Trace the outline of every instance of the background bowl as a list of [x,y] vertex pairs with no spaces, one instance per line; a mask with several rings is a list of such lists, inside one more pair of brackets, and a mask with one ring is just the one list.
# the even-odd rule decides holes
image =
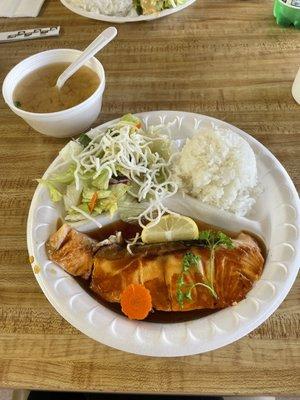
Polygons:
[[115,16],[100,14],[96,12],[85,11],[81,8],[76,6],[77,5],[72,4],[65,0],[60,0],[63,5],[71,11],[77,14],[87,18],[113,23],[113,24],[118,23],[128,23],[145,21],[149,21],[157,19],[168,16],[181,11],[193,4],[197,0],[188,0],[183,4],[173,8],[167,9],[162,11],[147,15],[125,16]]
[[292,94],[295,100],[299,105],[300,103],[300,67],[299,69],[294,82],[293,85],[292,90]]
[[62,111],[50,113],[34,113],[22,110],[14,105],[13,96],[14,91],[19,82],[28,74],[39,68],[53,63],[66,62],[72,62],[79,57],[82,52],[78,50],[68,49],[55,49],[36,54],[22,61],[18,64],[9,72],[4,81],[2,89],[3,96],[5,101],[12,111],[23,119],[33,128],[37,131],[48,136],[61,137],[67,137],[76,135],[83,132],[92,125],[99,115],[102,104],[102,98],[105,87],[105,73],[102,64],[94,57],[84,64],[96,72],[100,79],[100,84],[96,91],[87,99],[83,102],[71,108]]

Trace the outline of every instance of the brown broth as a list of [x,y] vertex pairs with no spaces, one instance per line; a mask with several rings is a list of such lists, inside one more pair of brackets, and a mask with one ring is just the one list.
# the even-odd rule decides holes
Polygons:
[[88,232],[88,236],[98,241],[101,241],[105,239],[111,235],[114,235],[117,231],[121,231],[122,233],[122,237],[126,240],[131,239],[135,237],[136,233],[141,233],[142,229],[138,224],[130,223],[125,222],[121,220],[119,220],[112,223],[108,224],[104,226],[100,229],[98,229]]
[[100,82],[99,76],[90,68],[86,66],[81,67],[76,73],[67,80],[63,87],[59,90],[55,87],[57,79],[60,75],[71,63],[55,63],[40,68],[34,71],[23,78],[16,87],[13,94],[14,104],[22,110],[37,113],[48,113],[62,111],[78,105],[90,97],[96,90],[99,86]]
[[[198,319],[219,311],[218,309],[211,310],[206,309],[187,311],[177,312],[167,312],[155,310],[155,312],[149,314],[145,321],[155,323],[172,323],[185,322]],[[142,228],[138,225],[125,222],[120,220],[107,225],[106,225],[100,229],[94,230],[88,233],[88,236],[96,240],[101,241],[114,234],[118,231],[121,231],[124,239],[130,239],[134,237],[137,232],[141,232]],[[104,300],[89,288],[89,282],[77,278],[77,280],[82,287],[95,299],[100,303],[109,309],[123,316],[123,314],[119,303],[110,303]],[[209,230],[218,231],[221,229],[198,220],[195,220],[198,226],[199,230]],[[266,255],[266,247],[264,243],[261,239],[250,233],[250,235],[256,239],[261,249],[264,259]],[[239,233],[227,231],[223,229],[221,231],[233,238],[237,237]]]
[[[212,314],[220,310],[216,309],[211,310],[209,309],[200,309],[198,310],[186,311],[178,312],[176,311],[168,312],[156,310],[149,314],[144,321],[154,323],[172,323],[185,322],[198,319]],[[92,297],[98,302],[110,310],[120,315],[124,316],[119,303],[111,303],[106,301],[90,289],[88,281],[75,277],[76,280],[83,289],[88,292],[91,297]]]

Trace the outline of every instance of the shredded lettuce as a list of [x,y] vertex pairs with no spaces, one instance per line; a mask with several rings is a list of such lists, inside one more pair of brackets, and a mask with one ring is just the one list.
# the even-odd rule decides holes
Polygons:
[[140,119],[137,117],[131,114],[127,114],[123,116],[117,124],[117,127],[128,126],[130,126],[136,129],[142,128],[141,127],[142,125]]
[[148,202],[141,202],[139,203],[136,199],[129,195],[126,195],[123,199],[123,200],[118,203],[118,212],[121,219],[121,220],[126,221],[131,221],[137,219],[141,213],[142,213],[146,210],[148,206]]
[[42,179],[37,179],[38,183],[39,183],[47,188],[49,192],[50,197],[53,202],[59,202],[63,197],[62,193],[60,193],[56,187],[50,181]]
[[96,178],[92,180],[92,185],[97,188],[100,189],[107,190],[109,186],[110,174],[108,169],[104,169]]
[[86,219],[94,219],[99,215],[105,213],[112,215],[118,211],[123,219],[137,219],[142,226],[144,221],[155,223],[167,211],[163,204],[163,200],[177,191],[177,186],[171,179],[170,163],[171,147],[167,129],[161,125],[144,129],[141,120],[133,115],[127,114],[116,123],[105,130],[97,128],[93,129],[90,134],[83,134],[76,141],[72,141],[59,153],[63,161],[56,169],[53,174],[41,183],[48,187],[51,198],[55,202],[63,200],[66,213],[65,220],[70,221],[80,221]]
[[82,146],[77,142],[72,140],[59,152],[59,156],[66,162],[72,162],[72,155],[75,156],[77,156],[82,150]]
[[79,204],[82,192],[82,189],[83,187],[81,183],[80,186],[77,190],[75,183],[73,181],[73,183],[67,186],[65,195],[63,197],[64,205],[66,210],[69,211],[73,206],[77,206]]
[[60,183],[68,185],[74,182],[74,172],[76,168],[76,165],[73,163],[71,163],[68,168],[64,171],[63,172],[52,175],[50,179],[48,179],[48,181],[55,184],[56,183]]
[[83,189],[82,196],[82,202],[85,203],[89,203],[92,199],[95,193],[97,193],[97,197],[98,199],[110,197],[111,193],[111,191],[107,190],[108,191],[102,190],[98,190],[98,191],[93,188],[86,187]]

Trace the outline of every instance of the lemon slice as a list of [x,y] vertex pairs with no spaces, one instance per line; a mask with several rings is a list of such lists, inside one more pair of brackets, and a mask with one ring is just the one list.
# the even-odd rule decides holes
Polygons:
[[166,215],[161,218],[159,222],[155,226],[148,225],[143,229],[141,237],[144,243],[154,243],[175,241],[186,240],[193,240],[197,239],[199,235],[199,231],[196,223],[191,218],[183,216],[177,215]]

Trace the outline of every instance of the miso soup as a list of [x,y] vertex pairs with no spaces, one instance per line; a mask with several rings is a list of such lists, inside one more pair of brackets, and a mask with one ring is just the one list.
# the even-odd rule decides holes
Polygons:
[[71,64],[69,63],[55,63],[40,68],[34,71],[23,78],[16,87],[13,96],[14,104],[23,110],[35,113],[47,113],[56,112],[68,109],[81,103],[91,96],[99,86],[100,82],[99,75],[90,68],[86,66],[81,67],[74,75],[69,78],[59,91],[56,87],[56,82],[61,73]]

